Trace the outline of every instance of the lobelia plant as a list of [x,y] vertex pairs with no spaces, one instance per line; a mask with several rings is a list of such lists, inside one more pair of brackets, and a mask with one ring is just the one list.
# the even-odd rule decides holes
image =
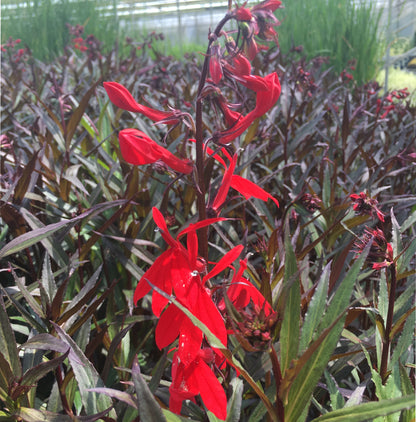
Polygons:
[[[238,6],[230,10],[209,36],[209,41],[196,96],[196,119],[178,110],[160,111],[138,103],[124,86],[116,82],[103,82],[111,103],[127,111],[140,113],[157,123],[173,126],[184,124],[186,131],[183,150],[191,156],[190,147],[195,149],[195,160],[177,157],[138,129],[124,129],[119,132],[120,151],[125,161],[137,165],[161,162],[179,174],[178,182],[191,184],[197,199],[198,223],[191,223],[174,238],[170,235],[163,215],[157,208],[153,208],[153,218],[169,248],[159,256],[142,277],[134,293],[135,304],[153,288],[152,310],[159,319],[155,333],[156,343],[161,350],[178,340],[172,360],[172,378],[169,407],[175,413],[181,413],[182,402],[200,395],[206,408],[223,421],[227,415],[227,398],[218,376],[225,379],[222,373],[227,363],[233,365],[232,359],[221,351],[227,348],[227,329],[224,316],[231,305],[241,310],[253,305],[258,319],[257,336],[270,341],[269,331],[278,319],[266,299],[242,275],[242,271],[233,269],[235,275],[227,291],[227,282],[218,283],[214,277],[230,268],[243,252],[244,245],[234,246],[210,269],[208,242],[210,226],[226,219],[221,216],[221,209],[231,187],[246,198],[255,197],[266,201],[271,198],[278,206],[278,201],[258,185],[234,173],[238,158],[237,148],[230,144],[274,106],[281,93],[279,78],[276,72],[263,76],[252,74],[250,60],[254,59],[260,48],[267,48],[256,43],[258,38],[267,42],[275,40],[277,35],[273,27],[279,23],[273,13],[281,6],[281,1],[267,0],[250,8]],[[239,89],[249,89],[256,94],[255,107],[246,113],[235,110],[238,106],[231,104],[222,88],[229,83],[237,93]],[[224,176],[215,196],[211,199],[214,189],[207,164],[212,157],[224,166]],[[203,119],[203,106],[222,115],[222,124],[213,128],[206,128]],[[198,326],[178,307],[176,301],[184,307],[214,335],[220,346],[214,347]],[[224,28],[229,21],[235,21],[238,29],[235,40]],[[240,259],[240,270],[246,267],[245,261]],[[179,240],[186,235],[186,248]],[[176,302],[168,304],[173,294]],[[188,175],[188,181],[183,181],[184,175]]]
[[[0,230],[0,345],[0,420],[47,421],[175,421],[181,420],[208,421],[358,421],[414,421],[415,211],[413,166],[416,158],[414,111],[406,101],[406,89],[382,97],[375,83],[360,87],[348,74],[321,73],[322,58],[306,62],[294,50],[285,63],[275,46],[274,15],[281,2],[266,1],[254,6],[234,6],[211,34],[201,72],[195,55],[182,64],[151,49],[152,34],[141,49],[130,39],[131,55],[123,59],[116,49],[104,56],[98,40],[80,37],[82,27],[73,27],[74,43],[59,60],[47,66],[31,59],[30,50],[19,53],[20,42],[10,40],[3,51],[2,82],[1,188],[0,215],[6,226]],[[151,105],[136,101],[138,91],[151,98]],[[105,90],[97,87],[97,79],[119,81],[104,83]],[[273,43],[266,52],[262,42]],[[117,143],[112,128],[119,130]]]

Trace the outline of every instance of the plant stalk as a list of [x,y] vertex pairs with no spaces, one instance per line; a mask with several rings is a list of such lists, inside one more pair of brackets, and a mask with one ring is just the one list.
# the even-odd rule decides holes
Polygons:
[[[212,44],[220,34],[222,29],[227,21],[231,19],[231,14],[226,14],[224,18],[218,24],[213,34],[210,34],[209,41],[198,86],[196,105],[195,130],[196,148],[196,159],[197,187],[196,191],[197,199],[198,219],[201,221],[206,219],[206,204],[205,200],[206,192],[204,175],[205,171],[204,158],[203,126],[202,113],[202,101],[201,94],[205,84],[209,69],[210,51]],[[208,227],[203,227],[198,232],[198,239],[199,253],[206,261],[208,258]]]
[[388,311],[385,325],[385,329],[384,338],[382,342],[382,352],[380,368],[380,374],[382,379],[382,383],[385,384],[388,378],[388,365],[390,354],[390,347],[391,341],[390,337],[393,323],[394,303],[395,303],[397,281],[396,266],[393,262],[390,267],[390,275],[391,279],[389,292],[389,296]]

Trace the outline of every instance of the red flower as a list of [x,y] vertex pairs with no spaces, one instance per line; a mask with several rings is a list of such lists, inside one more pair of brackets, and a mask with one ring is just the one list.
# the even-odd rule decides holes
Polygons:
[[[221,218],[209,219],[193,224],[181,231],[175,240],[169,233],[163,216],[157,208],[153,208],[153,218],[160,230],[162,236],[170,247],[157,258],[153,264],[142,277],[136,288],[133,299],[135,303],[149,292],[153,284],[168,295],[175,294],[178,301],[192,312],[191,313],[208,327],[213,334],[225,344],[227,339],[223,320],[217,309],[206,290],[199,274],[204,268],[198,260],[198,244],[196,232],[199,228],[207,226],[225,219]],[[163,313],[159,321],[156,331],[156,342],[160,349],[170,344],[179,336],[183,336],[179,351],[183,361],[188,361],[190,356],[193,358],[196,350],[200,348],[202,337],[202,332],[192,324],[188,317],[174,305],[170,304]],[[152,310],[155,315],[159,317],[169,300],[154,290],[152,298]],[[187,248],[178,240],[187,233]],[[185,347],[180,348],[183,342]]]
[[277,101],[281,92],[281,87],[278,75],[274,72],[264,77],[253,75],[238,76],[237,80],[250,89],[257,93],[255,108],[245,116],[237,120],[235,124],[226,130],[221,132],[218,136],[218,141],[222,144],[228,144],[250,127],[254,120],[262,116],[271,109]]
[[[240,260],[240,267],[233,277],[231,284],[227,290],[226,294],[237,310],[241,310],[247,307],[251,301],[256,308],[264,310],[265,316],[269,316],[274,313],[274,312],[271,306],[257,288],[247,279],[241,276],[247,267],[247,259],[243,260]],[[225,305],[224,300],[222,300],[219,305],[220,310],[225,310]]]
[[272,332],[277,320],[277,314],[257,288],[251,284],[249,280],[241,276],[247,267],[247,260],[240,260],[240,268],[235,274],[229,287],[226,292],[229,300],[240,315],[240,317],[236,322],[232,316],[228,314],[224,299],[221,300],[218,307],[232,327],[231,333],[235,335],[241,344],[248,351],[261,350],[268,346],[272,337]]
[[237,7],[237,8],[233,10],[233,14],[239,22],[240,21],[249,21],[252,19],[252,15],[250,9],[244,7],[247,2],[245,2],[243,6]]
[[153,121],[169,124],[174,124],[178,122],[175,111],[168,112],[156,110],[137,103],[129,91],[122,85],[116,82],[104,82],[103,85],[112,103],[118,107],[128,111],[141,113]]
[[183,160],[177,157],[165,148],[159,145],[144,133],[136,129],[131,128],[121,130],[119,134],[119,140],[121,153],[124,159],[129,163],[135,165],[141,165],[154,163],[159,160],[163,162],[172,169],[180,173],[188,174],[192,172],[193,168],[192,162],[187,160]]

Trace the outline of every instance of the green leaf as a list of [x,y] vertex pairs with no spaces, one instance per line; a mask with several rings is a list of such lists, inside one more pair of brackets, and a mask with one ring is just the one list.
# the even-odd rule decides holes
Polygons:
[[[89,415],[95,414],[99,412],[103,412],[112,407],[112,400],[107,396],[103,395],[99,395],[88,389],[99,387],[105,387],[96,370],[92,364],[87,358],[79,347],[69,335],[63,331],[61,327],[55,323],[51,322],[61,340],[67,344],[70,349],[70,352],[68,358],[74,373],[77,384],[85,411]],[[110,412],[110,417],[116,417],[114,410]]]
[[287,369],[291,361],[297,357],[299,346],[300,322],[300,303],[301,299],[300,290],[300,282],[298,272],[296,257],[290,241],[288,225],[286,226],[284,243],[285,247],[284,283],[291,283],[291,285],[285,303],[283,310],[283,319],[280,334],[280,351],[281,359],[280,363],[282,375]]
[[[93,216],[104,211],[109,208],[125,204],[127,200],[115,200],[117,201],[103,203],[93,207],[80,215],[71,219],[65,220],[45,226],[36,228],[33,230],[17,237],[13,239],[0,250],[0,259],[18,252],[27,248],[47,238],[60,229],[65,228],[68,230],[79,221]],[[56,245],[52,246],[56,248]]]
[[309,304],[302,328],[299,348],[300,352],[304,352],[312,339],[315,331],[320,321],[322,314],[322,310],[325,308],[328,291],[330,263],[323,270],[319,281],[312,298]]
[[133,361],[132,370],[132,377],[136,392],[140,419],[144,421],[155,422],[166,422],[166,419],[160,407],[155,398],[151,392],[146,382],[141,375],[140,368],[137,360],[137,356],[135,356]]
[[[308,358],[289,387],[289,392],[285,401],[285,422],[298,422],[301,415],[304,410],[309,404],[313,392],[322,374],[339,339],[343,328],[344,312],[348,308],[354,284],[356,280],[369,251],[371,245],[369,244],[360,255],[339,285],[337,290],[328,307],[318,330],[325,334],[321,341],[319,337],[313,344],[315,346],[318,342],[318,346]],[[324,332],[329,329],[328,335]],[[304,355],[309,353],[307,349]]]
[[[399,367],[402,393],[405,395],[411,395],[415,396],[415,392],[409,376],[406,371],[405,367],[399,363]],[[403,410],[400,418],[400,422],[411,422],[415,420],[415,407],[411,408],[413,409]]]
[[166,409],[162,409],[162,411],[165,417],[167,422],[197,422],[187,417],[182,417]]
[[44,410],[40,410],[32,408],[22,407],[13,415],[20,417],[24,422],[73,422],[73,419],[66,415],[58,413],[51,412]]
[[0,350],[0,400],[5,401],[7,400],[10,382],[14,379],[14,375],[9,363],[5,358],[2,352]]
[[411,409],[414,405],[414,395],[407,395],[409,396],[395,398],[386,400],[381,400],[377,402],[372,402],[361,404],[362,405],[348,407],[328,413],[313,420],[313,422],[321,422],[325,421],[332,422],[352,422],[350,421],[358,422],[373,421],[376,417],[385,416],[406,409]]
[[6,289],[3,289],[0,284],[0,290],[3,296],[7,297],[14,306],[21,314],[26,321],[34,328],[39,332],[46,332],[46,327],[41,320],[37,319],[33,316],[31,314],[28,310],[26,306],[15,298],[14,295],[10,295]]
[[15,377],[19,378],[22,373],[22,369],[19,358],[17,346],[15,338],[6,310],[2,295],[0,295],[0,342],[2,354],[6,362],[10,365],[10,369],[12,370]]
[[128,393],[127,392],[105,387],[99,387],[95,388],[92,388],[88,390],[90,391],[106,395],[108,396],[116,399],[122,401],[132,407],[136,409],[138,408],[136,403],[133,397]]
[[402,356],[405,354],[409,347],[414,341],[414,330],[416,321],[415,320],[416,315],[415,310],[408,316],[396,345],[395,346],[391,357],[390,366],[394,365],[400,358]]
[[17,183],[16,186],[13,199],[14,204],[20,204],[24,197],[30,184],[31,180],[33,176],[38,177],[38,173],[34,173],[38,159],[39,149],[33,155],[27,164],[24,166],[22,174]]
[[41,319],[45,319],[45,314],[43,310],[39,304],[28,289],[24,284],[21,278],[17,277],[13,272],[15,282],[20,292],[26,301],[31,310],[38,315]]
[[57,291],[57,288],[52,270],[50,257],[49,254],[46,254],[44,260],[42,271],[41,284],[46,295],[48,303],[48,305],[51,305]]
[[50,334],[46,333],[43,333],[36,335],[31,338],[25,343],[20,347],[23,349],[27,348],[32,349],[51,350],[57,352],[66,353],[68,349],[68,344],[62,340]]
[[67,151],[71,141],[74,135],[80,121],[85,111],[89,101],[97,86],[99,82],[95,82],[89,89],[85,94],[81,100],[80,104],[78,106],[73,112],[66,126],[65,140],[65,144]]
[[49,372],[53,370],[61,364],[65,360],[69,353],[69,348],[63,355],[45,362],[43,362],[26,371],[21,380],[21,385],[26,385],[30,386],[35,384]]
[[227,415],[226,422],[238,422],[240,421],[242,401],[243,390],[244,386],[242,380],[236,377],[231,380],[230,385],[232,389],[232,394],[227,404]]
[[335,381],[330,373],[326,370],[324,373],[325,378],[328,391],[330,395],[330,403],[331,407],[333,410],[337,410],[343,408],[345,403],[343,398]]
[[260,398],[265,405],[273,422],[278,421],[277,416],[273,405],[262,389],[253,379],[250,375],[234,357],[233,355],[207,327],[205,324],[200,321],[184,306],[173,297],[168,295],[162,290],[148,281],[152,288],[161,295],[169,300],[190,318],[193,324],[195,325],[203,332],[211,346],[220,350],[226,359],[239,371],[241,376],[245,379]]

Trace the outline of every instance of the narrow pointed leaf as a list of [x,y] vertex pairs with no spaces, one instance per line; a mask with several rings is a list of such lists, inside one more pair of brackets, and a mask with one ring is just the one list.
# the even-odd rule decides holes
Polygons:
[[281,362],[280,362],[282,374],[288,369],[290,362],[297,357],[299,344],[300,326],[300,304],[301,300],[300,289],[300,281],[297,274],[298,272],[296,257],[289,237],[288,230],[286,230],[284,243],[285,247],[285,259],[284,278],[285,282],[289,282],[293,278],[295,279],[290,288],[285,305],[280,337],[280,346]]
[[22,378],[21,383],[23,385],[34,385],[49,372],[53,370],[59,366],[67,357],[69,353],[69,349],[63,355],[45,362],[40,363],[40,364],[33,367],[26,371]]
[[98,84],[96,81],[88,90],[84,95],[80,102],[78,106],[73,112],[66,126],[65,140],[66,148],[69,149],[69,146],[81,119],[88,105],[90,98],[95,91]]
[[[327,309],[319,329],[326,337],[321,341],[320,337],[313,343],[319,345],[301,369],[291,384],[289,394],[284,398],[285,408],[285,422],[297,422],[304,411],[305,407],[309,406],[312,394],[323,372],[338,341],[342,331],[345,317],[343,312],[348,308],[353,288],[361,268],[368,254],[371,244],[369,243],[352,266],[339,286]],[[307,348],[305,353],[309,353]]]
[[20,407],[18,411],[14,415],[21,418],[25,422],[73,422],[73,419],[69,416],[58,413],[35,409],[34,408]]
[[21,366],[16,342],[15,338],[6,310],[2,295],[0,295],[0,344],[2,349],[2,353],[5,359],[8,363],[14,374],[17,377],[21,376],[22,369]]
[[137,359],[136,355],[133,361],[132,372],[132,377],[136,392],[140,419],[144,421],[155,422],[166,422],[166,419],[160,407],[155,398],[151,392],[146,382],[143,378],[141,374],[139,365]]
[[[71,350],[71,352],[68,357],[70,363],[73,370],[83,405],[87,414],[94,414],[105,411],[111,407],[112,407],[112,401],[108,396],[100,395],[89,390],[90,388],[105,387],[103,382],[100,378],[98,373],[95,368],[75,342],[67,333],[63,331],[61,327],[55,323],[51,322],[61,340],[65,342]],[[114,411],[111,411],[112,416],[115,416]]]
[[313,296],[309,304],[308,310],[305,316],[304,323],[303,323],[300,341],[300,352],[304,351],[310,342],[322,316],[322,310],[325,308],[329,282],[329,273],[330,263],[324,269],[315,291]]
[[118,200],[112,202],[100,204],[94,207],[74,218],[65,220],[42,227],[39,227],[29,232],[23,234],[13,239],[0,250],[0,258],[3,258],[12,254],[16,253],[29,247],[47,238],[57,231],[63,228],[69,229],[77,222],[82,219],[91,217],[97,213],[104,211],[109,208],[127,203],[127,200]]
[[414,407],[414,395],[407,395],[409,396],[395,398],[386,400],[381,400],[377,402],[372,402],[366,403],[356,406],[347,407],[336,411],[330,412],[313,420],[313,422],[360,422],[371,421],[378,417],[386,416],[390,414]]
[[125,403],[134,408],[137,409],[137,405],[132,396],[126,392],[110,388],[102,387],[98,387],[96,388],[92,388],[88,390],[94,392],[101,394],[104,394],[108,396],[124,402]]

